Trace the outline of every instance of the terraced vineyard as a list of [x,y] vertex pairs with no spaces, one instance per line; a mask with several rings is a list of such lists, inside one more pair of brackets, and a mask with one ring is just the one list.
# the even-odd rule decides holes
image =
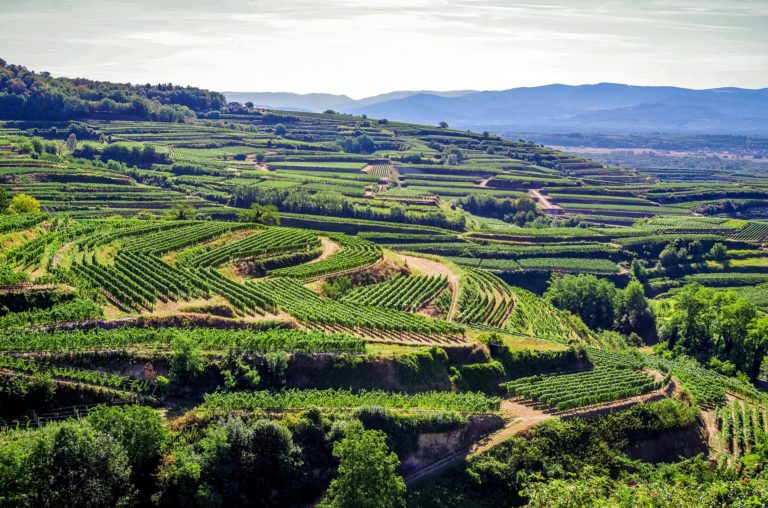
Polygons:
[[720,433],[721,446],[725,452],[733,456],[738,457],[753,452],[760,442],[762,443],[768,429],[768,416],[764,405],[737,400],[730,404],[720,407],[717,411],[717,422]]
[[606,402],[639,395],[659,389],[668,383],[670,376],[658,381],[640,370],[605,367],[597,367],[591,370],[573,373],[521,378],[503,385],[510,395],[521,396],[546,405],[553,409],[564,410]]
[[514,299],[510,288],[501,280],[489,273],[477,270],[465,269],[461,295],[459,302],[459,313],[456,321],[470,323],[477,323],[497,327],[503,326],[514,306]]
[[[768,223],[758,221],[768,193],[755,175],[731,175],[727,182],[661,182],[642,173],[600,163],[529,142],[480,133],[330,112],[270,111],[189,87],[111,85],[84,80],[61,87],[49,75],[26,73],[20,82],[41,80],[33,90],[79,91],[70,103],[85,108],[77,120],[0,120],[0,393],[0,463],[12,469],[5,450],[23,450],[19,458],[43,451],[59,428],[95,447],[65,464],[74,466],[118,449],[105,463],[126,464],[125,488],[162,507],[188,504],[261,505],[316,504],[335,477],[350,438],[368,436],[363,452],[383,451],[375,459],[413,482],[454,465],[450,483],[471,471],[473,484],[454,498],[474,506],[477,485],[504,496],[499,505],[523,503],[535,474],[555,470],[558,480],[577,474],[555,462],[517,468],[524,451],[545,441],[580,450],[594,429],[611,429],[595,443],[595,458],[619,456],[641,435],[688,430],[711,421],[727,468],[749,475],[768,434],[767,396],[756,381],[764,373],[768,271]],[[130,432],[156,432],[163,444],[136,470],[134,447],[107,433],[117,422]],[[210,486],[221,476],[220,457],[227,457],[226,481],[258,486],[236,500]],[[617,476],[633,486],[652,485],[643,466]],[[281,473],[280,486],[263,482],[251,465],[273,460],[264,471]],[[632,412],[585,423],[579,419],[633,406]],[[0,73],[0,104],[7,99],[5,74]],[[592,455],[568,462],[586,470]],[[413,506],[445,504],[414,496]],[[556,425],[533,428],[556,415],[564,418]],[[79,506],[78,502],[40,502],[47,506]],[[703,286],[730,290],[697,295]]]
[[322,297],[307,289],[291,278],[277,278],[266,281],[248,284],[247,288],[266,299],[271,300],[274,304],[302,321],[355,328],[406,331],[452,335],[462,332],[462,328],[446,322],[432,319],[409,313],[380,307],[333,301]]
[[271,274],[275,276],[293,277],[304,279],[310,279],[330,274],[338,274],[359,268],[376,262],[381,259],[381,248],[374,243],[354,237],[335,235],[329,235],[331,239],[339,244],[340,250],[326,259],[317,262],[272,270]]
[[378,306],[406,311],[416,311],[434,298],[447,287],[448,282],[446,277],[434,276],[411,276],[407,277],[398,277],[385,282],[356,289],[341,300],[347,303],[353,303],[372,306]]
[[190,264],[194,266],[218,266],[224,263],[237,259],[264,257],[277,253],[284,254],[288,252],[302,250],[306,251],[318,248],[320,244],[318,237],[310,232],[284,228],[271,228],[265,231],[252,235],[238,241],[222,245],[200,254],[189,260]]
[[378,391],[354,393],[344,390],[329,390],[325,391],[315,390],[294,390],[281,392],[256,392],[236,394],[207,394],[203,407],[209,409],[292,409],[317,407],[326,408],[343,408],[350,409],[362,406],[370,406],[414,410],[450,410],[464,412],[492,412],[499,409],[499,399],[472,393],[455,393],[435,392],[412,394],[391,393]]

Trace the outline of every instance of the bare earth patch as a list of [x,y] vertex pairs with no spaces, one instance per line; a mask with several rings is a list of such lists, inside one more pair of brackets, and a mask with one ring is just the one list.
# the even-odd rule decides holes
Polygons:
[[322,248],[322,252],[320,256],[314,259],[307,262],[306,264],[310,264],[325,260],[326,259],[339,251],[342,248],[335,242],[334,242],[327,237],[323,237],[319,237],[321,244]]

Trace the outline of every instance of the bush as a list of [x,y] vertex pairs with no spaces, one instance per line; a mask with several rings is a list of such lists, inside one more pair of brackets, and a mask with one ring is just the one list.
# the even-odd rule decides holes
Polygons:
[[503,365],[494,359],[489,362],[463,365],[453,369],[454,373],[451,377],[452,383],[457,387],[463,390],[474,391],[495,392],[499,390],[499,383],[505,378],[505,371]]
[[33,197],[26,194],[19,193],[15,195],[11,200],[7,210],[12,213],[22,214],[27,213],[39,213],[41,205],[39,201]]
[[62,506],[93,507],[131,506],[136,495],[130,482],[131,468],[125,449],[114,439],[93,429],[89,426],[73,422],[68,422],[43,428],[36,436],[25,465],[31,478],[30,499],[33,506],[47,507]]
[[204,372],[206,364],[204,353],[191,339],[182,336],[178,336],[173,340],[171,348],[170,371],[170,375],[172,380],[177,383],[182,383],[192,381]]

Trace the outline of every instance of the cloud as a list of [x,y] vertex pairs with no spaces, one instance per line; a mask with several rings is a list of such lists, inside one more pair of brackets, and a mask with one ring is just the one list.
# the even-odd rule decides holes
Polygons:
[[726,85],[761,87],[768,85],[768,2],[753,0],[646,0],[581,1],[577,0],[287,0],[104,0],[96,10],[90,0],[28,0],[5,5],[0,20],[0,45],[7,60],[41,70],[125,81],[171,81],[220,89],[310,91],[332,91],[358,96],[397,89],[507,88],[556,82],[579,83],[605,81],[707,87]]

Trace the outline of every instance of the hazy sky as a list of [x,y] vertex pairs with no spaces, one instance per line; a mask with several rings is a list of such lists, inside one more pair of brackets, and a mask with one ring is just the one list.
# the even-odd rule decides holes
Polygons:
[[660,84],[702,88],[723,86],[768,87],[768,0],[623,0],[607,1],[529,0],[525,1],[471,0],[0,0],[0,57],[33,69],[60,75],[133,82],[171,82],[232,91],[276,91],[345,93],[355,98],[393,90],[499,89],[555,83],[579,84],[609,81],[633,84]]

